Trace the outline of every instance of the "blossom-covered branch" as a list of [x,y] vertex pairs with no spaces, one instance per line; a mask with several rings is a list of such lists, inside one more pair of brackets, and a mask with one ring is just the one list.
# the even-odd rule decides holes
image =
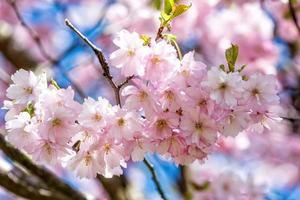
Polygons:
[[[116,85],[113,80],[113,78],[110,73],[110,68],[101,50],[95,46],[92,42],[91,43],[87,37],[86,37],[77,29],[74,26],[67,18],[65,21],[67,26],[69,27],[92,48],[98,59],[103,71],[103,76],[107,79],[111,86],[114,92],[117,104],[121,107],[120,90],[123,86],[129,82],[134,76],[132,75],[127,77],[125,81],[119,85]],[[163,199],[166,199],[160,184],[159,183],[156,175],[152,165],[145,159],[143,161],[149,170],[152,175],[153,179],[154,182],[157,188],[159,193]]]
[[76,28],[74,26],[67,18],[65,21],[66,25],[70,28],[87,44],[94,52],[97,57],[100,64],[102,68],[103,72],[103,76],[106,78],[114,92],[115,96],[116,102],[118,105],[121,105],[120,93],[120,89],[127,83],[130,82],[128,81],[134,77],[132,76],[127,77],[125,81],[119,85],[116,84],[113,80],[113,78],[110,72],[110,68],[104,56],[102,50],[97,47],[85,36]]

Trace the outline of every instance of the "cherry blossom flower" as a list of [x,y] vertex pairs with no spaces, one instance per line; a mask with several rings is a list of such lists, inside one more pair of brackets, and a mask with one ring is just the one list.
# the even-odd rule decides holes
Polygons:
[[118,33],[118,37],[113,41],[115,45],[117,45],[120,49],[117,50],[110,55],[110,59],[113,65],[118,68],[122,68],[121,71],[122,75],[127,76],[135,75],[142,76],[144,75],[145,71],[145,63],[143,63],[143,59],[148,49],[147,47],[143,46],[143,40],[141,40],[139,34],[135,32],[130,33],[126,30],[123,30]]
[[227,73],[217,68],[213,68],[208,72],[207,76],[207,80],[203,81],[202,84],[203,87],[207,87],[212,90],[210,95],[211,99],[215,100],[218,104],[220,104],[224,102],[226,106],[232,107],[237,105],[237,99],[241,94],[243,91],[243,87],[239,87],[237,86],[243,84],[241,76],[236,72],[231,73]]
[[102,173],[104,163],[103,162],[100,158],[99,152],[94,150],[92,151],[88,151],[82,150],[84,151],[80,151],[75,155],[68,161],[68,168],[72,170],[79,178],[95,178],[97,175],[97,173]]
[[83,104],[83,109],[81,113],[79,115],[78,120],[79,124],[80,124],[85,127],[95,129],[93,130],[98,130],[104,128],[107,124],[108,117],[114,115],[116,109],[109,103],[109,101],[103,98],[99,97],[97,101],[96,101],[90,97],[86,99],[85,100]]
[[151,48],[149,52],[146,56],[145,59],[147,60],[146,67],[145,79],[150,81],[154,84],[158,84],[160,82],[165,81],[177,70],[179,69],[180,63],[177,57],[176,51],[174,47],[166,42],[167,41],[159,41],[161,42],[151,44]]
[[40,76],[38,77],[32,72],[25,71],[24,69],[20,69],[14,74],[13,74],[11,78],[14,84],[10,85],[10,86],[7,90],[7,97],[12,100],[14,100],[15,103],[20,104],[25,104],[28,102],[35,100],[38,95],[43,91],[41,90],[45,90],[47,87],[46,83],[47,83],[45,76]]

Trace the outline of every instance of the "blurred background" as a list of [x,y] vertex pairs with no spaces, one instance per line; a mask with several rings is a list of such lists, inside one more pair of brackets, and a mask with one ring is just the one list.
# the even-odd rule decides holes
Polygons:
[[[300,200],[300,94],[300,3],[296,0],[193,0],[180,2],[192,3],[190,10],[172,23],[172,33],[176,35],[183,52],[195,50],[197,59],[206,63],[210,66],[216,66],[225,62],[224,53],[231,43],[237,44],[240,49],[238,64],[246,64],[249,72],[258,70],[264,73],[276,75],[281,89],[280,94],[283,109],[279,112],[284,118],[281,124],[275,124],[270,131],[262,134],[242,133],[237,137],[220,141],[215,153],[203,164],[195,163],[185,168],[179,167],[170,161],[156,155],[147,155],[148,159],[152,162],[168,199],[182,199],[183,194],[182,181],[187,182],[193,194],[192,199],[212,199],[210,187],[215,187],[223,181],[228,181],[233,184],[240,183],[253,192],[253,197],[244,199]],[[2,108],[6,89],[11,82],[10,77],[16,70],[23,68],[38,73],[45,72],[62,87],[72,86],[76,93],[76,100],[80,102],[87,96],[95,97],[102,96],[113,101],[113,94],[99,71],[100,67],[92,51],[64,25],[64,19],[68,18],[107,55],[116,49],[112,41],[117,32],[123,29],[127,29],[155,37],[160,23],[158,19],[162,1],[158,0],[11,0],[0,0],[0,104]],[[72,186],[85,194],[91,199],[117,199],[112,194],[125,191],[130,199],[160,199],[150,175],[143,163],[130,163],[121,182],[110,182],[106,184],[98,180],[77,179],[72,173],[59,166],[49,168]],[[13,173],[19,178],[18,171],[0,150],[0,172]],[[0,187],[0,200],[21,198]],[[0,110],[0,130],[4,134],[4,110]],[[113,67],[112,72],[117,83],[123,79]],[[114,187],[113,193],[107,187],[112,183]]]

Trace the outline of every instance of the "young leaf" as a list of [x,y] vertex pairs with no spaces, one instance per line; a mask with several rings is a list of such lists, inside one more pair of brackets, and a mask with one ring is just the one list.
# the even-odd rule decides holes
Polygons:
[[223,65],[222,63],[219,67],[222,71],[226,72],[225,67],[224,63]]
[[171,20],[178,16],[179,16],[188,10],[192,5],[193,4],[188,5],[180,4],[181,5],[176,5],[175,10],[171,18]]
[[162,0],[153,0],[152,3],[153,7],[158,10],[160,10],[162,2]]
[[174,0],[165,0],[164,10],[164,14],[165,13],[168,15],[170,15],[173,10],[174,4],[175,6]]
[[239,49],[237,45],[232,44],[230,48],[226,49],[225,54],[226,59],[228,64],[229,70],[230,72],[234,72],[234,69],[235,65],[238,55],[238,53]]
[[144,42],[143,45],[145,46],[149,45],[151,41],[151,37],[147,35],[143,34],[141,34],[140,37]]
[[35,116],[34,115],[35,109],[33,104],[31,103],[29,103],[25,109],[23,111],[28,113],[30,116],[31,117]]
[[53,79],[51,79],[50,82],[55,88],[59,90],[60,88],[56,81]]

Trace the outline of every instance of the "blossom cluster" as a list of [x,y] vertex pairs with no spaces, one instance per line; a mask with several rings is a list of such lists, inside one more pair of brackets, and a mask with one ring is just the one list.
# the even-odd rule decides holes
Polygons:
[[240,175],[233,171],[225,171],[219,174],[213,174],[207,170],[201,170],[202,174],[200,175],[205,176],[206,180],[202,178],[203,180],[198,181],[192,184],[196,192],[195,193],[194,199],[223,199],[228,200],[232,199],[249,200],[263,200],[265,195],[265,190],[264,185],[260,185],[254,182],[253,178],[250,174],[249,176],[243,179]]
[[138,33],[121,30],[113,43],[119,48],[110,55],[110,61],[113,66],[120,69],[123,76],[134,76],[129,85],[121,89],[121,94],[124,99],[123,105],[113,105],[106,99],[100,97],[96,100],[89,97],[81,104],[74,100],[74,92],[71,87],[62,90],[53,80],[48,84],[45,74],[37,76],[32,72],[21,70],[17,71],[12,77],[13,82],[7,90],[7,97],[11,100],[3,102],[8,111],[5,117],[8,141],[29,154],[38,162],[49,164],[61,163],[73,171],[80,177],[92,178],[99,174],[109,177],[122,174],[122,167],[126,167],[127,161],[142,161],[147,152],[156,153],[174,160],[176,164],[184,165],[192,163],[196,160],[203,161],[214,149],[220,137],[235,137],[239,132],[246,131],[263,132],[270,124],[278,119],[272,109],[279,105],[278,89],[275,77],[258,73],[247,75],[243,74],[243,69],[229,65],[228,69],[224,67],[208,67],[203,63],[195,60],[193,51],[186,54],[181,58],[178,51],[165,39],[156,40],[144,39]]

